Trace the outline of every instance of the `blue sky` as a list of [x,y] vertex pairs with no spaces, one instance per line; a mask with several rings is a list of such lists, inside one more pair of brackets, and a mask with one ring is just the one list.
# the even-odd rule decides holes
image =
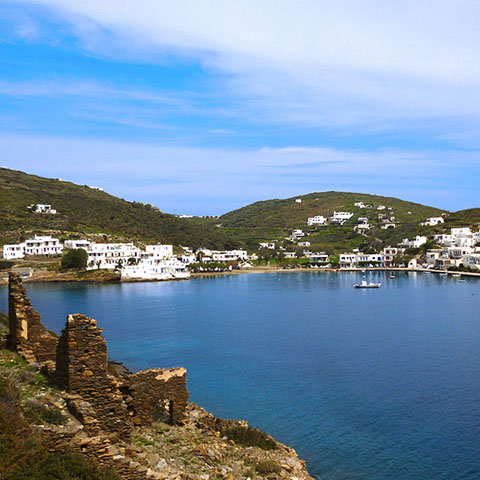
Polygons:
[[477,1],[404,1],[240,0],[236,2],[204,0],[69,1],[63,0],[9,1],[0,1],[0,165],[46,176],[59,177],[83,184],[98,185],[125,199],[149,202],[171,213],[219,214],[260,199],[287,197],[315,191],[336,190],[365,192],[399,197],[452,210],[479,206],[480,136],[480,6]]

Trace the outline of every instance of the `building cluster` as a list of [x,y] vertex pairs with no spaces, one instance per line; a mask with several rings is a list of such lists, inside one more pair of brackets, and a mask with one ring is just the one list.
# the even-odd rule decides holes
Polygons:
[[176,278],[187,278],[191,275],[187,270],[184,262],[173,254],[173,246],[160,244],[154,245],[147,245],[143,250],[131,243],[97,243],[86,240],[67,240],[62,244],[57,237],[35,235],[33,239],[29,239],[20,244],[4,245],[3,250],[3,258],[10,260],[19,259],[34,255],[50,256],[61,255],[66,249],[84,249],[87,253],[87,270],[103,269],[120,271],[122,278],[135,279],[154,279],[158,280]]

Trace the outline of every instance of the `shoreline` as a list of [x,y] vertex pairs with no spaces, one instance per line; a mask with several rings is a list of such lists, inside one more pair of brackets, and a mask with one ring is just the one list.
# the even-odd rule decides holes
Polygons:
[[[436,270],[418,267],[413,269],[405,267],[401,267],[341,268],[336,269],[332,268],[304,268],[300,267],[292,268],[285,268],[274,266],[264,266],[247,269],[220,272],[193,272],[189,278],[176,278],[160,280],[150,279],[132,279],[122,280],[119,275],[105,272],[103,276],[79,278],[70,273],[51,274],[34,276],[24,279],[25,283],[90,283],[94,284],[143,283],[161,282],[180,281],[222,276],[248,274],[273,273],[288,273],[311,272],[319,273],[326,272],[332,273],[351,272],[400,272],[415,273],[446,274],[450,277],[459,274],[466,277],[480,277],[480,272],[464,272],[441,270]],[[8,283],[8,279],[0,279],[0,285],[4,285]]]

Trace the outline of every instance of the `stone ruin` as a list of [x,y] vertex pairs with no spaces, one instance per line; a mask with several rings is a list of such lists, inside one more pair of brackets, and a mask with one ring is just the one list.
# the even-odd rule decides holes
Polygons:
[[149,369],[132,374],[120,364],[109,362],[107,356],[107,345],[95,320],[80,314],[70,314],[60,337],[46,329],[42,323],[40,314],[34,310],[28,298],[20,277],[14,273],[9,273],[9,326],[8,347],[22,355],[28,361],[40,364],[50,376],[52,380],[69,393],[69,409],[85,426],[86,432],[94,436],[104,431],[123,436],[128,436],[133,426],[149,426],[157,420],[173,424],[181,424],[185,415],[188,399],[188,392],[186,384],[186,372],[185,368],[159,369]]
[[41,316],[32,306],[31,302],[28,298],[20,276],[10,271],[9,276],[8,298],[9,310],[9,334],[7,337],[7,346],[22,355],[28,362],[35,363],[55,362],[58,337],[55,333],[47,330],[41,321]]

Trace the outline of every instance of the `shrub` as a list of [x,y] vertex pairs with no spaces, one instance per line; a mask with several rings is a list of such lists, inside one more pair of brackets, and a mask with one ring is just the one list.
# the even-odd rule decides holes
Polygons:
[[11,269],[11,267],[16,263],[8,260],[0,260],[0,270],[7,270]]
[[63,256],[61,262],[61,269],[85,269],[87,265],[88,255],[85,249],[73,249],[67,251]]
[[264,475],[272,473],[280,473],[282,469],[280,465],[277,463],[271,460],[265,460],[255,465],[255,468],[258,473]]
[[277,445],[274,439],[259,429],[247,426],[236,426],[222,431],[221,434],[239,444],[247,446],[257,446],[265,450],[277,449]]
[[49,407],[43,403],[35,400],[28,400],[24,408],[24,416],[30,423],[37,424],[47,423],[56,425],[60,425],[66,422],[66,418],[58,408],[54,407]]

